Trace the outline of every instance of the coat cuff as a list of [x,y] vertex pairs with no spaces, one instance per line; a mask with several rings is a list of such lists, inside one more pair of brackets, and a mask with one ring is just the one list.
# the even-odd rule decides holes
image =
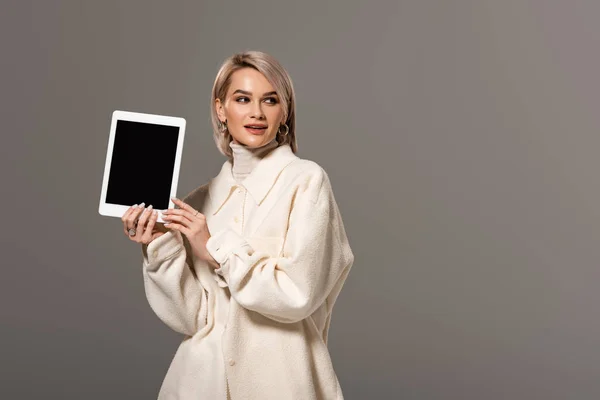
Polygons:
[[227,228],[210,237],[206,244],[206,248],[209,253],[219,264],[221,268],[214,270],[218,274],[224,277],[227,273],[228,265],[227,261],[233,250],[247,244],[246,240],[236,232],[229,228]]
[[183,244],[183,240],[180,233],[176,231],[169,231],[153,240],[147,245],[143,244],[142,247],[142,253],[145,267],[155,263],[158,266],[163,261],[176,255],[184,248]]

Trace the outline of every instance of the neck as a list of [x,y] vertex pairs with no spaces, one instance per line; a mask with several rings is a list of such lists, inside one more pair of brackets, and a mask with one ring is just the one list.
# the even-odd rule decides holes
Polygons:
[[251,148],[240,143],[233,142],[229,143],[232,150],[233,160],[232,159],[233,165],[232,172],[234,179],[238,182],[242,182],[252,171],[259,161],[278,145],[277,139],[273,139],[272,141],[258,148]]

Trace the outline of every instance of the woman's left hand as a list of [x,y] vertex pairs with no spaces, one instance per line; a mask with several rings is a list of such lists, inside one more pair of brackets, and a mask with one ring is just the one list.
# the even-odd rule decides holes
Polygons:
[[168,209],[162,212],[162,218],[167,222],[163,225],[167,228],[178,231],[186,236],[195,255],[202,260],[207,261],[210,266],[217,269],[219,265],[206,249],[206,243],[211,236],[206,223],[206,219],[204,215],[186,203],[173,197],[173,201],[180,209]]

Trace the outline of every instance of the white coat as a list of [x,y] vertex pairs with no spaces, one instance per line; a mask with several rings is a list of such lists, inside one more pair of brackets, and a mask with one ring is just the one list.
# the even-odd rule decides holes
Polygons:
[[333,308],[354,260],[327,174],[317,163],[298,158],[287,144],[273,150],[255,166],[250,175],[240,185],[233,179],[231,161],[225,162],[219,174],[207,184],[196,189],[182,200],[206,215],[208,228],[212,235],[206,248],[221,267],[215,270],[192,254],[186,237],[172,230],[143,247],[143,273],[146,293],[150,306],[162,321],[185,337],[177,350],[160,390],[159,400],[221,399],[278,400],[342,400],[343,396],[327,347],[328,334]]

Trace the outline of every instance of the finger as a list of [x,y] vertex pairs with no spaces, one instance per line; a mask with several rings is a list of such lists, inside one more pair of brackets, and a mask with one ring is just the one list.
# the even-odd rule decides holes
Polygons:
[[142,236],[142,242],[147,244],[151,241],[154,233],[154,227],[158,217],[158,213],[155,209],[154,211],[152,211],[148,221],[148,223],[146,227]]
[[135,238],[140,241],[146,229],[146,222],[152,213],[153,206],[149,204],[149,207],[143,210],[143,212],[140,216],[137,223],[136,233]]
[[129,215],[137,206],[137,204],[133,204],[135,205],[130,206],[125,212],[122,216],[121,219],[124,223],[125,222]]
[[172,198],[173,202],[181,208],[175,209],[170,209],[164,210],[168,213],[172,213],[180,215],[184,215],[192,221],[199,217],[203,217],[205,216],[188,204],[176,198]]
[[128,218],[130,213],[137,207],[137,204],[134,205],[128,208],[121,218],[123,224],[124,232],[127,236],[129,236],[127,230],[128,232],[127,223],[127,218]]
[[127,218],[127,229],[136,228],[137,222],[136,220],[144,208],[145,203],[142,203],[135,208]]
[[[144,203],[140,203],[142,204],[135,206],[127,218],[126,223],[126,228],[125,226],[127,236],[133,241],[137,241],[136,238],[138,234],[138,229],[137,227],[139,215],[144,209]],[[136,230],[136,234],[132,236],[129,233],[130,228]]]
[[172,209],[168,210],[164,210],[163,215],[168,217],[171,216],[181,216],[186,218],[191,222],[189,223],[194,222],[195,218],[196,210],[192,213],[186,210],[180,209]]
[[149,205],[148,207],[142,210],[141,214],[139,214],[137,224],[138,227],[143,228],[145,225],[153,210],[153,206]]
[[189,238],[190,230],[184,226],[180,224],[176,223],[166,223],[165,226],[166,227],[171,230],[178,231],[182,233],[188,237],[189,240]]
[[168,214],[170,215],[165,215],[164,214],[163,219],[168,222],[174,222],[184,226],[187,228],[191,227],[193,223],[193,221],[183,215],[174,215]]
[[188,204],[176,198],[172,198],[173,202],[181,208],[179,209],[182,209],[188,212],[192,215],[193,215],[198,211],[196,210]]

